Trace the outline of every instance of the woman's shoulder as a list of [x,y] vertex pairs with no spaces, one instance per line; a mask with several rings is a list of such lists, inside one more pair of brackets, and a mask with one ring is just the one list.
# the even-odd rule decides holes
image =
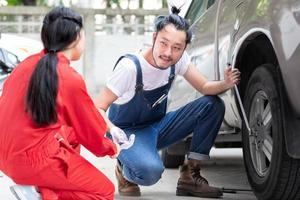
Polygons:
[[83,92],[84,93],[86,93],[86,86],[84,81],[81,75],[74,69],[71,66],[67,65],[60,65],[58,69],[59,83],[60,86],[59,87],[61,91],[64,95],[71,96],[77,95]]
[[79,82],[83,82],[82,74],[81,76],[73,67],[66,63],[61,63],[63,64],[59,64],[58,69],[57,67],[59,78],[66,82],[69,82],[70,84]]

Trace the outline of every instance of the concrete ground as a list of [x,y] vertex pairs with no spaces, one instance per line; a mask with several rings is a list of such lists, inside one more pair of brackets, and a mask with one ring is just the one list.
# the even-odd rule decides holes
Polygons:
[[[213,147],[211,154],[212,159],[204,164],[201,172],[209,181],[211,185],[228,188],[250,189],[244,169],[242,158],[242,149],[214,149]],[[116,191],[115,199],[118,200],[183,200],[204,199],[206,198],[184,197],[179,197],[175,195],[175,190],[177,181],[179,174],[177,169],[166,169],[160,181],[153,186],[141,187],[142,196],[134,198],[132,197],[120,197]],[[110,178],[116,185],[117,183],[114,173],[115,160],[111,160],[109,157],[102,158],[98,158],[94,156],[87,151],[83,149],[82,155]],[[0,199],[3,200],[16,200],[15,199],[9,190],[9,186],[15,184],[0,171]],[[256,199],[254,195],[250,190],[245,192],[240,192],[233,194],[225,193],[222,199],[227,200],[252,200]]]

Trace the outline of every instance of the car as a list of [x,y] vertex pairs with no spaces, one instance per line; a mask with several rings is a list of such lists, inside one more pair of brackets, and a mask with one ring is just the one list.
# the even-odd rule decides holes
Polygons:
[[[300,193],[300,99],[299,89],[300,81],[300,2],[292,0],[280,1],[240,0],[225,0],[221,1],[209,0],[193,0],[188,8],[185,18],[190,21],[194,35],[192,42],[187,49],[192,61],[201,72],[211,80],[219,80],[224,78],[223,72],[228,62],[241,71],[241,83],[233,89],[219,95],[223,99],[226,109],[224,120],[221,126],[215,145],[221,147],[241,146],[243,150],[243,158],[249,183],[258,199],[300,199]],[[183,78],[176,79],[170,92],[168,110],[174,110],[201,96],[198,92],[193,89]],[[166,167],[176,167],[182,163],[191,137],[189,137],[167,149],[162,150],[162,158]]]
[[12,71],[16,65],[20,62],[19,58],[14,54],[8,51],[4,48],[0,47],[0,96],[2,93],[2,89],[4,82],[8,76]]
[[13,69],[19,62],[20,64],[20,58],[19,60],[18,56],[13,53],[9,51],[5,48],[4,47],[0,47],[0,60],[8,66],[6,67],[8,67]]
[[11,68],[9,68],[6,64],[6,63],[1,60],[0,61],[0,97],[2,93],[2,89],[4,82],[8,76],[11,71],[12,71]]
[[26,57],[30,55],[38,52],[41,51],[42,47],[42,43],[38,40],[32,39],[25,37],[9,34],[3,34],[3,32],[0,36],[0,95],[1,95],[4,82],[9,75],[12,71],[17,65],[21,61],[25,59]]

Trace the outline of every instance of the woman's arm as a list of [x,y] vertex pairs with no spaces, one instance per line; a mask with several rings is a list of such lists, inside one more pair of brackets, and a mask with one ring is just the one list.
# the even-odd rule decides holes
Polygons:
[[107,155],[112,156],[117,153],[117,147],[109,138],[105,137],[107,130],[108,126],[104,119],[99,112],[94,103],[88,94],[84,82],[80,76],[75,74],[71,75],[69,73],[61,82],[62,96],[57,98],[62,98],[59,100],[63,105],[62,110],[66,123],[74,129],[78,142],[84,146],[90,151],[97,156],[103,156]]

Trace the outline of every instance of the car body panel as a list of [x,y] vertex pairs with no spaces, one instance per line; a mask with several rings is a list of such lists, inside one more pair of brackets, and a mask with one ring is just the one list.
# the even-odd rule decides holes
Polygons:
[[[286,96],[285,100],[289,108],[285,110],[290,113],[295,121],[288,123],[294,127],[287,127],[285,134],[288,154],[293,157],[300,158],[300,152],[296,147],[300,145],[299,126],[295,126],[300,118],[300,93],[297,91],[300,84],[300,61],[299,57],[300,53],[300,1],[294,0],[285,1],[267,0],[221,0],[217,1],[205,0],[194,0],[191,5],[185,17],[191,21],[194,36],[192,42],[188,47],[187,50],[191,57],[192,61],[201,72],[210,80],[224,79],[224,70],[228,62],[242,71],[242,82],[238,87],[241,97],[245,99],[244,94],[248,80],[255,68],[264,63],[271,63],[278,68],[283,84],[281,93]],[[219,132],[231,134],[233,129],[241,129],[243,118],[240,111],[240,108],[233,90],[229,90],[219,96],[224,100],[226,111],[223,123]],[[185,104],[184,97],[190,101],[202,95],[189,87],[185,81],[180,79],[175,81],[170,98],[169,108],[173,110]],[[251,61],[256,65],[252,66],[242,61],[245,50],[252,42],[257,40],[257,38],[262,39],[264,43],[258,43],[252,47],[254,51],[258,51],[263,50],[261,58],[253,57]],[[200,8],[195,18],[195,4],[207,5],[206,9]],[[189,15],[193,7],[193,17]],[[207,4],[211,4],[208,8]]]
[[[23,60],[30,55],[38,52],[42,50],[43,46],[41,42],[37,40],[32,39],[25,37],[20,36],[11,34],[2,34],[1,32],[0,39],[0,61],[4,62],[2,67],[1,65],[0,74],[0,96],[1,96],[3,84],[7,77],[9,76],[10,72],[18,63]],[[3,69],[4,68],[10,68],[11,70]]]

